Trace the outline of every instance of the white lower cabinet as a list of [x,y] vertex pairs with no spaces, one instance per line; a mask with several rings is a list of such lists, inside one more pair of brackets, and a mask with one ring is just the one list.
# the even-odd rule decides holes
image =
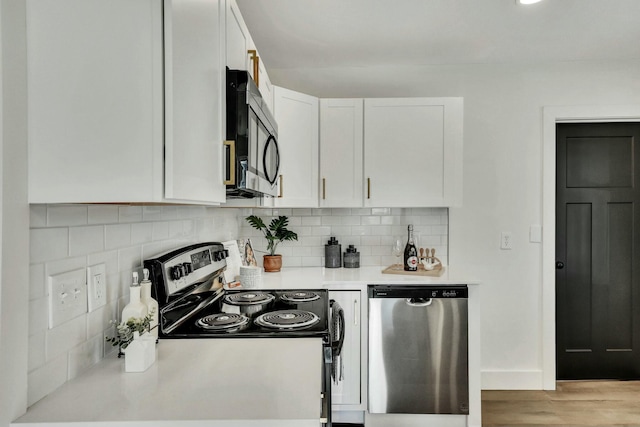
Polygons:
[[223,180],[223,56],[220,45],[223,34],[224,2],[204,2],[196,0],[55,0],[27,0],[28,111],[29,119],[29,203],[179,202],[217,204],[225,200]]
[[361,354],[361,296],[360,291],[332,291],[328,292],[330,299],[335,300],[342,307],[345,317],[345,333],[343,346],[341,354],[342,378],[340,378],[340,368],[338,367],[337,381],[332,381],[332,406],[335,411],[355,409],[361,404]]

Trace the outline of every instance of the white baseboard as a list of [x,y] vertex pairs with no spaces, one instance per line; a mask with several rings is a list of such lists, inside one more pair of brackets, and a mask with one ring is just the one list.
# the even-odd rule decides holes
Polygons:
[[542,370],[483,370],[481,373],[481,388],[484,390],[543,390],[543,375]]

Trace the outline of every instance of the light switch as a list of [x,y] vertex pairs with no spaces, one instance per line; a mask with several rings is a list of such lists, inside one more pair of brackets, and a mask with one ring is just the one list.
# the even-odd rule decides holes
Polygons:
[[531,225],[530,228],[530,234],[529,238],[531,243],[541,243],[542,241],[542,227],[539,225]]
[[87,298],[86,271],[83,269],[76,270],[48,277],[49,303],[49,330],[63,323],[87,312]]

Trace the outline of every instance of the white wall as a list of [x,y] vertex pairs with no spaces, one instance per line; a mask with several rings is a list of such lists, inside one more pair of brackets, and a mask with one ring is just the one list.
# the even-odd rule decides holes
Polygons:
[[2,91],[2,157],[1,200],[2,238],[0,284],[0,426],[4,427],[25,410],[27,390],[27,363],[28,289],[25,285],[28,281],[28,224],[29,220],[26,187],[26,96],[25,7],[23,0],[1,0],[0,5],[0,19]]
[[[542,364],[542,311],[541,244],[529,242],[529,226],[542,223],[542,109],[546,106],[589,105],[596,106],[640,103],[640,61],[616,62],[611,61],[596,63],[571,62],[548,64],[488,65],[426,67],[397,67],[345,69],[302,69],[270,70],[270,76],[275,84],[319,96],[330,97],[433,96],[464,96],[464,195],[462,208],[449,209],[449,264],[469,269],[482,283],[482,346],[483,388],[506,389],[539,389],[543,387]],[[504,252],[499,249],[500,231],[512,231],[514,250]]]

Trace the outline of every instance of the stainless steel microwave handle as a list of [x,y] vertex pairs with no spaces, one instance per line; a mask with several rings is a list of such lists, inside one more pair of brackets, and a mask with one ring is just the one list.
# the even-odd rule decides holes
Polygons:
[[227,140],[223,142],[223,145],[229,147],[229,179],[223,182],[224,185],[236,185],[236,153],[235,140]]
[[278,198],[282,198],[283,196],[283,175],[279,175],[279,193]]
[[370,178],[367,178],[367,199],[370,199],[371,193],[371,182]]

